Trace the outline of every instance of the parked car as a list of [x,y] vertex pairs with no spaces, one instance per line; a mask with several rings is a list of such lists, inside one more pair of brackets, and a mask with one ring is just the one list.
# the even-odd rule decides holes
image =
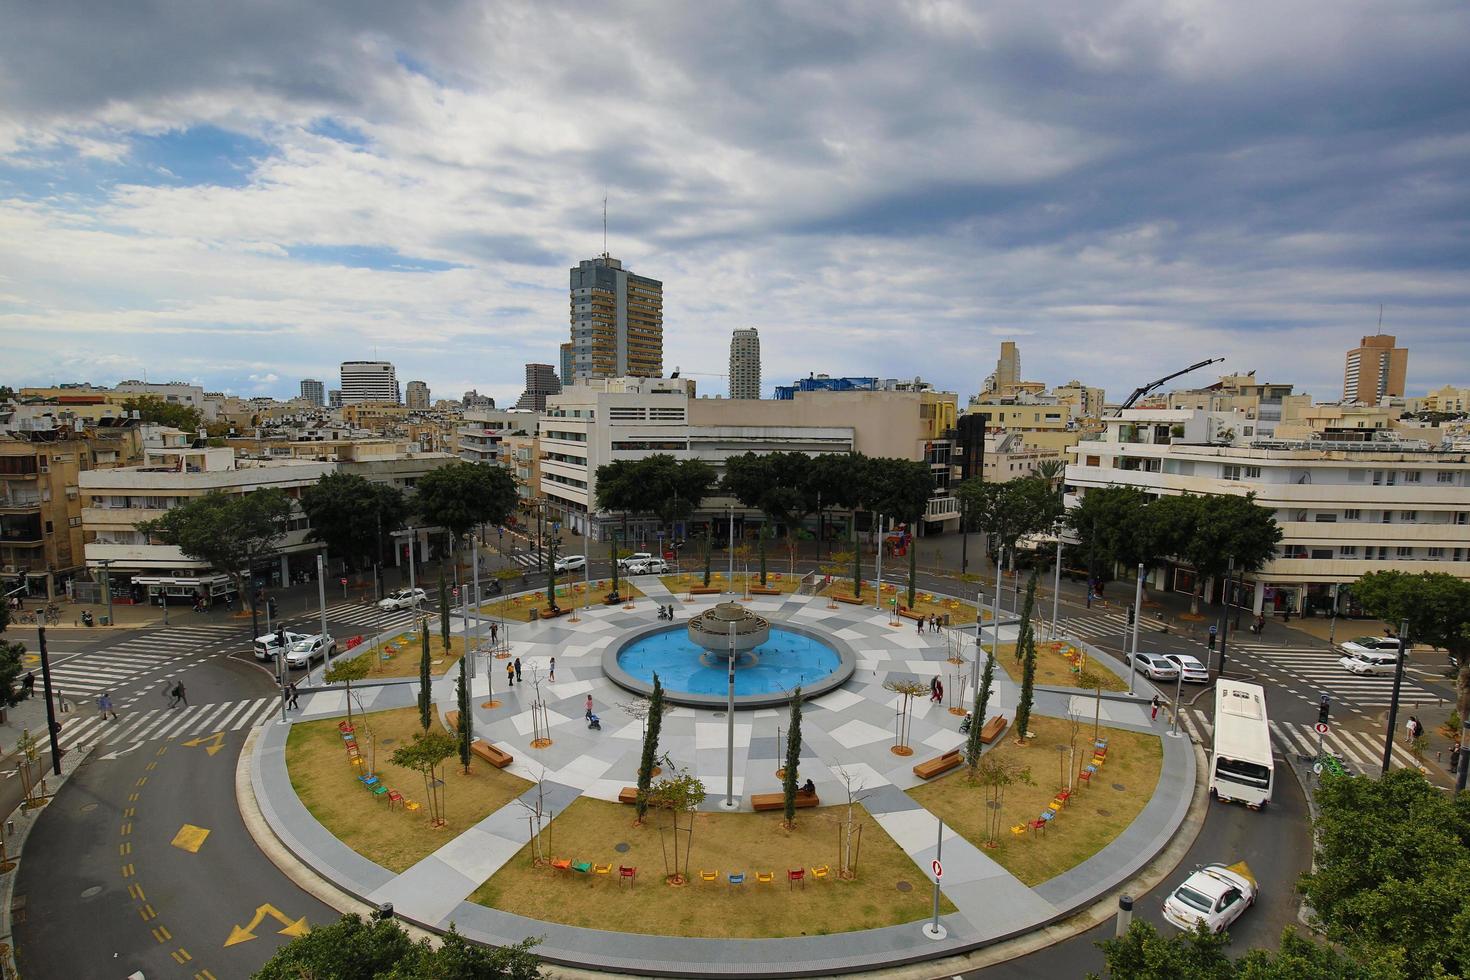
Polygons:
[[262,661],[272,662],[278,653],[286,653],[291,645],[303,639],[307,638],[307,634],[285,631],[285,644],[281,644],[281,637],[279,633],[271,633],[256,638],[253,645],[253,651],[256,659]]
[[1164,659],[1173,664],[1178,670],[1183,681],[1189,683],[1209,683],[1209,672],[1207,667],[1195,657],[1183,654],[1165,654]]
[[626,572],[633,575],[648,574],[664,574],[668,572],[669,566],[666,560],[659,558],[649,558],[639,561],[629,563],[625,568]]
[[1391,674],[1395,672],[1400,654],[1395,650],[1360,651],[1351,653],[1338,659],[1339,665],[1356,674],[1365,675]]
[[1196,923],[1203,922],[1208,930],[1217,934],[1223,932],[1247,909],[1253,905],[1257,892],[1256,883],[1247,866],[1242,862],[1230,867],[1211,865],[1198,869],[1170,894],[1164,904],[1164,916],[1170,923],[1187,930],[1194,930]]
[[1140,653],[1135,656],[1125,654],[1124,659],[1125,664],[1132,663],[1133,669],[1153,680],[1175,680],[1179,675],[1178,667],[1160,655]]
[[319,634],[302,638],[291,645],[286,655],[287,664],[293,668],[309,667],[312,662],[323,658],[336,650],[336,642],[331,636]]
[[655,557],[653,554],[646,552],[637,552],[632,554],[618,559],[617,563],[620,569],[628,569],[631,564],[646,561]]
[[416,608],[427,600],[427,594],[425,590],[420,588],[411,588],[397,591],[389,594],[379,601],[378,607],[386,611]]
[[1342,643],[1341,648],[1346,655],[1352,656],[1364,653],[1389,652],[1395,655],[1398,653],[1400,641],[1395,637],[1384,637],[1364,636]]
[[587,565],[585,556],[581,555],[566,555],[557,559],[554,564],[554,570],[558,573],[581,570]]

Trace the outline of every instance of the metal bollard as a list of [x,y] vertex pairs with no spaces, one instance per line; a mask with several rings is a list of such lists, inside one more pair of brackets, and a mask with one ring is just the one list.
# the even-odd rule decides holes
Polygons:
[[1126,894],[1119,897],[1115,931],[1115,938],[1122,938],[1128,930],[1132,919],[1134,901],[1132,896]]

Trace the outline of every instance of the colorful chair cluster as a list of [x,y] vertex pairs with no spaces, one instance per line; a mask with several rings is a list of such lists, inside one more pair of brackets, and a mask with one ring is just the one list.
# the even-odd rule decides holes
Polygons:
[[[1036,819],[1024,821],[1010,828],[1012,834],[1020,837],[1028,832],[1044,832],[1047,826],[1061,811],[1072,797],[1072,790],[1061,789]],[[1094,755],[1091,763],[1084,767],[1079,774],[1079,786],[1090,783],[1091,778],[1105,762],[1107,749],[1106,738],[1094,742]]]
[[[584,875],[590,878],[610,878],[615,866],[610,863],[598,863],[562,858],[553,858],[550,863],[554,871],[570,874]],[[635,866],[620,865],[617,867],[620,884],[625,881],[631,886],[636,878],[637,870]]]
[[[820,865],[809,868],[803,867],[786,869],[785,877],[789,889],[794,889],[798,883],[804,888],[808,876],[823,881],[830,875],[830,865]],[[699,879],[706,884],[718,884],[723,878],[730,887],[743,886],[747,880],[747,875],[744,871],[725,874],[718,870],[700,870]],[[758,884],[773,884],[777,879],[775,871],[757,871],[754,876]]]
[[339,722],[338,729],[346,749],[349,762],[354,768],[362,771],[356,778],[375,798],[386,799],[390,809],[399,807],[415,812],[421,808],[421,804],[405,797],[396,790],[388,787],[375,775],[366,771],[366,762],[361,755],[355,736],[354,727],[348,721]]
[[1107,739],[1099,739],[1094,744],[1094,753],[1091,763],[1084,767],[1079,774],[1079,784],[1090,784],[1091,777],[1105,764],[1107,751]]

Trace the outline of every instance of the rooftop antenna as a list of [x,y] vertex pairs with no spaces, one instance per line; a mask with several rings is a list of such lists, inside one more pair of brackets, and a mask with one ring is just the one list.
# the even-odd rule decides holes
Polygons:
[[1378,333],[1381,334],[1382,332],[1383,305],[1381,303],[1380,306],[1378,321]]
[[603,257],[608,258],[607,235],[607,196],[605,193],[603,203],[603,242],[604,246]]

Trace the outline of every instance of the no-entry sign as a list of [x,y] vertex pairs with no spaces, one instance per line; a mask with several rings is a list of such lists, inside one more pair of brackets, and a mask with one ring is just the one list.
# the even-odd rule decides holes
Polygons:
[[943,875],[943,866],[939,860],[935,859],[930,863],[936,880],[942,879]]
[[1328,724],[1324,722],[1319,722],[1315,725],[1315,729],[1318,734],[1326,734],[1329,728]]

